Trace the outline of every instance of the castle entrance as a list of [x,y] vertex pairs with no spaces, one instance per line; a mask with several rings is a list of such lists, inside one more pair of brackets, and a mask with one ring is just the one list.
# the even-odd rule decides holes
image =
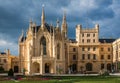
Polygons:
[[50,64],[49,63],[45,63],[45,73],[50,73]]
[[40,71],[40,64],[36,62],[34,62],[33,65],[33,73],[39,73]]

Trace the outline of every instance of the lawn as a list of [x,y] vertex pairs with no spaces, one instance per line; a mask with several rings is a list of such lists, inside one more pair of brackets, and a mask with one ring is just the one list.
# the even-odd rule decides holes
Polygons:
[[65,76],[60,77],[56,76],[58,77],[46,77],[51,79],[43,80],[33,80],[35,79],[31,80],[14,80],[4,81],[0,81],[0,83],[17,83],[15,82],[22,83],[120,83],[120,77],[110,76],[76,76],[72,77],[68,76],[63,77]]

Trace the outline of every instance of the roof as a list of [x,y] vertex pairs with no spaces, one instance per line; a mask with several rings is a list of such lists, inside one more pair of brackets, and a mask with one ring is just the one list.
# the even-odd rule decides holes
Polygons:
[[22,36],[21,37],[19,41],[20,42],[24,42],[26,39],[26,37]]
[[117,39],[99,39],[99,42],[102,43],[111,43],[115,41]]
[[7,53],[3,52],[0,52],[1,55],[5,55]]
[[[45,29],[46,27],[49,32],[53,32],[53,26],[48,25],[50,24],[45,23]],[[37,26],[36,25],[37,31],[37,33],[40,27],[41,29],[41,25]],[[35,29],[34,32],[35,34]]]
[[76,43],[76,39],[70,39],[69,38],[70,42],[75,43]]

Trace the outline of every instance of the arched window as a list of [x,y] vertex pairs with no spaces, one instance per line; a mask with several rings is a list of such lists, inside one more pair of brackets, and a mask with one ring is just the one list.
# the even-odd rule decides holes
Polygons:
[[72,71],[75,72],[77,71],[77,64],[72,64]]
[[111,71],[111,64],[109,62],[107,65],[107,70],[110,71]]
[[101,69],[104,69],[104,64],[102,62],[101,66]]
[[87,63],[86,66],[86,71],[92,71],[92,63]]
[[44,36],[41,38],[41,51],[43,55],[46,55],[47,51],[46,53],[46,40]]
[[60,44],[58,44],[57,47],[57,59],[60,59]]

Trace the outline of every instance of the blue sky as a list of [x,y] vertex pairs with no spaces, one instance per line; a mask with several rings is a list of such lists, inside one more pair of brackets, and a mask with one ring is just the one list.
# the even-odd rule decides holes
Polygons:
[[88,28],[92,28],[97,22],[100,26],[100,37],[111,38],[119,38],[120,36],[120,0],[0,0],[0,51],[4,51],[6,49],[10,49],[12,54],[14,55],[18,55],[18,39],[21,34],[22,28],[25,32],[28,28],[30,19],[31,19],[38,24],[36,25],[40,25],[42,4],[46,5],[45,6],[45,11],[46,21],[49,25],[51,22],[55,25],[53,26],[56,26],[56,20],[59,19],[61,24],[64,10],[66,11],[68,27],[68,34],[69,38],[75,38],[75,26],[78,24],[82,24],[83,27]]

